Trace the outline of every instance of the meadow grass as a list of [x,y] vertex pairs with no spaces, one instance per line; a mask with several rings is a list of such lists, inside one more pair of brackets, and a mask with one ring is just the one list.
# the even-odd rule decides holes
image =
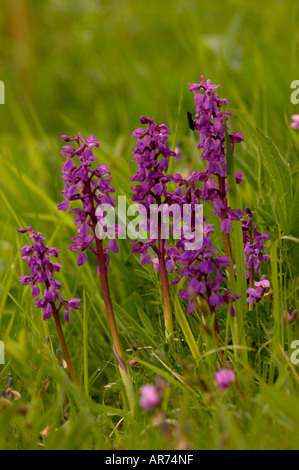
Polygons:
[[[292,0],[255,2],[232,0],[208,4],[191,0],[142,3],[135,0],[102,2],[88,1],[59,2],[47,0],[42,2],[22,2],[21,33],[16,33],[16,19],[7,5],[1,20],[1,39],[8,49],[2,52],[7,66],[0,77],[6,84],[6,105],[1,105],[0,172],[0,339],[5,343],[5,364],[0,365],[0,389],[6,389],[8,378],[13,378],[13,389],[22,396],[19,400],[0,399],[0,449],[299,449],[299,367],[291,363],[292,341],[299,339],[298,318],[291,324],[283,322],[283,313],[298,309],[299,224],[298,217],[298,170],[299,134],[290,128],[290,115],[299,112],[290,100],[290,83],[299,78],[298,55],[298,2]],[[163,378],[164,394],[160,411],[145,411],[138,404],[134,415],[130,413],[111,342],[95,261],[91,258],[79,271],[76,257],[67,248],[76,231],[71,214],[57,211],[57,205],[62,199],[60,135],[94,134],[100,141],[97,158],[110,167],[117,195],[132,196],[129,178],[133,173],[131,133],[138,125],[140,115],[152,116],[156,122],[165,122],[174,133],[169,137],[172,148],[180,141],[184,159],[171,165],[174,172],[186,173],[203,169],[197,148],[197,136],[188,127],[186,114],[194,105],[186,83],[199,82],[202,75],[221,85],[221,95],[227,98],[232,112],[231,129],[236,132],[245,130],[244,141],[234,153],[234,170],[243,173],[245,183],[231,193],[231,203],[252,208],[260,232],[269,234],[271,239],[265,246],[272,259],[262,267],[271,282],[271,294],[249,312],[243,300],[235,320],[222,307],[218,314],[221,344],[210,337],[196,313],[186,317],[186,304],[177,297],[178,285],[171,290],[175,319],[174,341],[165,344],[161,291],[157,274],[152,266],[142,268],[127,239],[119,241],[119,254],[111,256],[109,271],[110,287],[121,340],[128,359],[136,362],[130,370],[138,403],[140,387],[146,383],[154,384],[157,376]],[[34,307],[29,288],[20,285],[18,278],[27,271],[18,249],[24,244],[16,229],[30,225],[45,234],[50,245],[61,250],[60,261],[64,268],[59,276],[65,296],[82,298],[82,309],[72,312],[70,324],[62,326],[80,388],[73,386],[57,352],[60,347],[54,322],[42,320],[41,312]],[[214,373],[222,350],[231,363],[238,380],[222,394],[214,386]],[[236,260],[240,262],[239,227],[233,234]],[[210,223],[219,224],[211,207],[205,206],[204,213]],[[223,251],[219,226],[214,241],[216,249]],[[235,287],[242,290],[238,276]]]

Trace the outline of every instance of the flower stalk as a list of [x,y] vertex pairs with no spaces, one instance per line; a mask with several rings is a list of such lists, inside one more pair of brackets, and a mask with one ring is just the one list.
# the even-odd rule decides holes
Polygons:
[[92,227],[95,238],[96,248],[96,254],[100,279],[102,294],[105,306],[106,313],[110,331],[113,344],[113,349],[118,361],[120,374],[124,385],[131,413],[134,414],[135,404],[135,394],[131,378],[126,363],[126,361],[119,335],[113,308],[110,291],[105,260],[103,245],[103,241],[97,237],[96,228],[96,218],[93,206],[92,213]]
[[158,246],[159,254],[158,252],[159,270],[163,297],[164,309],[165,331],[166,339],[170,339],[169,338],[173,332],[173,315],[171,301],[170,290],[169,286],[168,273],[166,268],[165,259],[165,242],[161,235],[161,215],[159,212],[158,231]]
[[[81,201],[82,209],[75,208],[69,211],[76,214],[75,224],[78,228],[78,235],[72,239],[73,243],[69,248],[73,251],[78,251],[78,266],[83,265],[88,260],[87,250],[96,255],[103,299],[112,340],[114,352],[118,362],[120,372],[124,385],[132,415],[135,407],[135,396],[131,379],[127,366],[118,331],[112,303],[108,279],[109,259],[109,251],[118,253],[118,247],[115,238],[119,231],[119,226],[115,224],[108,226],[103,226],[104,214],[96,211],[100,209],[115,206],[114,199],[111,194],[115,191],[111,184],[111,178],[105,179],[110,173],[109,168],[103,164],[99,165],[92,169],[92,162],[96,160],[92,150],[99,146],[99,141],[92,134],[85,140],[80,133],[77,137],[69,137],[64,135],[60,138],[66,142],[76,142],[78,146],[77,150],[71,145],[64,146],[61,155],[67,157],[62,170],[65,187],[62,193],[66,199],[57,205],[59,210],[67,210],[72,201]],[[108,235],[109,240],[106,247],[103,246],[103,240]],[[74,162],[74,157],[78,157],[79,163],[78,167]]]
[[95,236],[96,246],[96,253],[100,278],[102,293],[106,311],[109,327],[111,334],[113,345],[114,345],[118,355],[125,365],[125,359],[118,331],[115,317],[112,304],[108,279],[105,263],[103,248],[103,242]]
[[[137,173],[131,177],[131,181],[136,181],[140,183],[132,189],[135,193],[132,198],[133,202],[137,201],[147,209],[147,220],[145,221],[146,231],[150,231],[150,237],[147,242],[138,241],[131,243],[134,245],[132,252],[141,254],[140,261],[141,265],[149,264],[153,261],[147,250],[151,248],[157,255],[157,262],[155,266],[160,275],[163,300],[165,331],[166,340],[168,341],[173,332],[173,315],[170,292],[166,260],[165,261],[166,254],[162,215],[160,209],[162,204],[169,200],[170,194],[167,187],[168,182],[173,181],[173,176],[166,173],[169,165],[169,157],[177,155],[167,146],[168,136],[171,133],[165,124],[156,125],[152,118],[148,118],[141,116],[140,120],[141,124],[147,125],[146,129],[138,128],[132,133],[132,137],[137,138],[137,143],[132,152],[135,155],[133,161],[138,163]],[[157,207],[157,213],[158,217],[155,227],[151,227],[150,217],[152,205]]]
[[[225,256],[231,259],[232,261],[232,254],[230,236],[228,232],[222,231],[223,243],[224,252]],[[222,200],[223,201],[224,201],[226,196],[225,191],[225,178],[218,175],[218,184],[220,196]],[[221,208],[220,219],[221,217],[221,222],[224,222],[226,218],[226,212],[224,208]],[[231,266],[228,266],[228,271],[230,275],[231,273]]]
[[60,342],[64,356],[72,382],[77,386],[79,385],[72,363],[70,358],[65,339],[60,320],[59,313],[56,308],[55,304],[52,304],[52,310]]

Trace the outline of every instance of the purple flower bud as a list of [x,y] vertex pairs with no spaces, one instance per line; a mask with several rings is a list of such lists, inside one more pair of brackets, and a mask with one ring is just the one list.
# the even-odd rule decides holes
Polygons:
[[244,182],[242,180],[243,176],[242,173],[237,173],[235,174],[236,178],[236,184],[240,184]]
[[86,253],[82,252],[80,252],[78,258],[78,265],[79,267],[86,263],[86,262],[88,259],[88,257]]

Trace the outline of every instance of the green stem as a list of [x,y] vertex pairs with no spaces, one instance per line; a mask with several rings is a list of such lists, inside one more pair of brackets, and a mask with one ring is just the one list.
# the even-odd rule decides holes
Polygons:
[[99,270],[102,292],[104,302],[108,321],[113,343],[120,358],[125,362],[125,359],[117,327],[112,304],[111,300],[110,291],[105,263],[102,241],[95,237],[96,244],[97,250],[97,258]]
[[115,352],[118,360],[120,373],[124,384],[129,404],[132,414],[134,413],[135,403],[135,396],[131,378],[128,369],[127,369],[125,357],[121,343],[118,331],[115,317],[112,304],[106,268],[102,241],[96,235],[96,219],[95,214],[92,214],[93,231],[95,236],[96,248],[96,253],[100,277],[103,298],[105,306],[107,317]]
[[161,232],[161,215],[159,212],[158,229],[158,248],[159,252],[158,256],[159,264],[159,269],[161,281],[164,309],[165,331],[166,339],[170,339],[169,338],[173,332],[173,316],[171,303],[171,299],[169,285],[168,275],[165,263],[164,246],[165,241],[162,237]]
[[[225,256],[232,260],[232,254],[230,238],[229,233],[224,233],[222,230],[223,242]],[[224,200],[226,196],[225,189],[225,178],[223,177],[218,176],[218,180],[219,190],[222,201]],[[223,221],[226,217],[225,209],[221,209],[221,221]],[[230,275],[231,273],[231,267],[229,265],[228,269]]]

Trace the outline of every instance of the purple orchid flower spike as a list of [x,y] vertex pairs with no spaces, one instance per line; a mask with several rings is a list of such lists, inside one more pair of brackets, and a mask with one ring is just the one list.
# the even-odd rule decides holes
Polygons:
[[[263,242],[270,239],[269,235],[259,233],[256,226],[252,225],[253,214],[248,207],[245,213],[241,210],[229,208],[227,200],[228,186],[226,181],[227,175],[225,144],[225,127],[228,133],[233,153],[236,144],[243,141],[243,132],[239,133],[231,132],[228,119],[233,113],[223,111],[223,107],[228,105],[228,100],[219,98],[216,92],[219,85],[213,85],[210,80],[205,81],[202,75],[200,84],[190,84],[190,91],[194,93],[194,100],[196,106],[194,124],[194,129],[199,133],[200,139],[198,147],[202,151],[201,158],[207,162],[205,173],[199,176],[204,185],[201,198],[205,201],[210,200],[216,215],[221,221],[220,227],[222,232],[224,251],[226,257],[232,259],[230,232],[233,222],[242,220],[242,224],[245,260],[250,292],[247,300],[251,308],[261,297],[261,286],[255,292],[254,285],[254,273],[258,272],[262,262],[268,260],[269,256],[262,253],[264,248]],[[243,183],[241,173],[236,173],[236,184]],[[229,266],[228,271],[231,275],[231,267]],[[295,123],[297,116],[293,116]],[[216,185],[215,177],[219,181]]]
[[[167,143],[168,137],[171,133],[166,124],[156,125],[152,118],[148,118],[141,116],[140,120],[141,124],[146,125],[146,129],[140,128],[136,129],[132,134],[132,138],[137,138],[137,142],[132,152],[135,155],[132,161],[138,164],[137,173],[130,178],[132,182],[139,182],[136,186],[131,188],[134,193],[131,201],[140,203],[147,211],[147,220],[144,229],[151,232],[149,239],[145,242],[133,242],[134,247],[131,251],[141,254],[140,262],[143,266],[152,260],[147,250],[151,249],[155,252],[158,258],[159,270],[163,295],[165,326],[165,331],[167,339],[173,332],[173,318],[169,287],[168,275],[165,263],[165,241],[162,235],[162,218],[158,208],[166,201],[171,199],[171,195],[166,184],[174,180],[173,176],[167,174],[170,157],[175,157],[175,152],[170,149]],[[151,225],[150,220],[151,213],[150,209],[154,203],[157,207],[157,216],[155,226]]]
[[[233,220],[240,220],[243,213],[240,209],[231,209],[227,203],[227,193],[228,189],[226,181],[227,173],[225,142],[225,126],[227,130],[232,147],[232,151],[234,151],[235,144],[243,141],[243,132],[239,133],[230,132],[230,127],[227,121],[228,117],[233,115],[228,111],[223,112],[222,108],[228,105],[228,99],[220,99],[216,91],[219,85],[213,85],[210,80],[205,81],[205,79],[202,75],[200,84],[189,84],[191,93],[194,92],[194,100],[196,107],[195,112],[194,129],[199,133],[200,139],[198,147],[202,152],[201,158],[206,161],[206,176],[204,184],[208,188],[204,188],[205,193],[205,200],[211,200],[215,213],[221,220],[221,227],[225,255],[231,259],[231,246],[229,234]],[[236,177],[237,184],[242,183],[242,174],[237,172]],[[212,182],[215,186],[213,191],[209,191],[210,182]],[[218,185],[215,185],[215,181],[214,176],[218,181]]]
[[59,251],[53,247],[47,248],[44,243],[45,237],[39,232],[35,232],[31,226],[30,227],[17,230],[21,233],[29,233],[32,244],[23,246],[20,250],[22,254],[22,259],[28,260],[28,266],[30,269],[30,275],[24,275],[19,278],[20,282],[24,285],[30,285],[32,298],[35,298],[42,294],[35,302],[35,307],[42,310],[44,320],[50,319],[53,315],[63,351],[70,375],[74,383],[78,384],[66,345],[64,336],[60,321],[59,313],[62,308],[65,320],[68,324],[70,320],[70,311],[79,309],[81,300],[77,298],[73,298],[68,301],[64,300],[60,293],[61,284],[59,280],[54,279],[54,274],[60,272],[61,266],[59,263],[50,261],[52,257],[58,258]]
[[[206,90],[207,94],[196,93],[197,110],[198,118],[205,114],[210,119],[215,118],[215,129],[210,129],[209,142],[206,128],[203,134],[203,148],[209,149],[210,155],[202,153],[211,164],[206,171],[194,172],[187,179],[178,174],[172,175],[167,173],[169,157],[175,154],[167,146],[167,137],[170,132],[166,126],[156,126],[151,118],[140,117],[141,124],[147,124],[146,130],[138,129],[131,135],[138,138],[137,144],[133,150],[135,155],[133,161],[138,163],[137,174],[131,177],[131,181],[138,181],[138,185],[134,187],[133,201],[137,201],[147,207],[156,202],[159,208],[162,203],[175,204],[179,206],[182,214],[185,205],[191,205],[192,216],[194,216],[194,205],[210,200],[213,204],[216,215],[222,220],[221,227],[224,233],[229,233],[233,220],[238,220],[244,215],[242,211],[228,207],[226,197],[222,198],[215,180],[215,175],[226,176],[226,166],[224,150],[224,135],[223,114],[220,110],[221,102],[214,95],[215,86],[211,85],[206,86],[202,80],[202,85],[191,87],[194,91]],[[133,243],[134,247],[132,251],[141,255],[140,260],[141,265],[153,262],[155,269],[160,273],[164,300],[168,297],[168,272],[175,272],[180,276],[171,283],[175,284],[184,278],[189,282],[187,288],[179,293],[180,298],[188,301],[187,315],[191,314],[196,308],[196,298],[200,297],[206,301],[212,314],[216,313],[215,309],[225,303],[230,306],[231,314],[235,315],[233,304],[240,296],[231,294],[227,288],[223,293],[222,286],[226,281],[221,270],[228,269],[232,260],[227,256],[215,256],[216,251],[212,246],[210,238],[213,232],[213,227],[205,222],[201,249],[191,251],[186,248],[188,240],[184,238],[183,227],[177,227],[181,236],[175,247],[163,242],[163,251],[160,248],[162,243],[156,244],[156,238],[151,237],[146,242],[138,241]],[[221,152],[213,157],[211,144]],[[153,251],[158,257],[152,259],[149,254],[149,250]],[[219,333],[217,320],[215,315],[215,331]],[[239,183],[242,179],[242,175],[238,173],[236,177]],[[160,235],[162,230],[162,223],[156,232]],[[201,131],[200,124],[195,122],[195,126]],[[191,230],[194,234],[194,226],[191,222]],[[172,183],[172,192],[167,186]],[[210,171],[214,160],[214,170]],[[210,106],[208,114],[207,107],[207,102]],[[233,135],[234,140],[238,141],[237,137]],[[216,162],[219,168],[216,172]],[[168,235],[173,235],[174,229]],[[204,96],[208,97],[206,102]],[[218,137],[217,143],[215,133]]]
[[27,228],[17,230],[21,233],[28,232],[33,244],[29,246],[25,246],[21,248],[22,258],[28,260],[28,266],[31,272],[30,276],[24,275],[19,278],[20,282],[24,285],[31,285],[31,290],[32,298],[38,297],[41,293],[41,288],[38,284],[46,286],[43,292],[43,297],[36,300],[35,305],[37,308],[41,308],[44,320],[51,318],[53,311],[53,303],[58,302],[56,309],[58,313],[63,308],[65,319],[69,323],[69,314],[70,310],[75,310],[81,307],[79,305],[81,299],[72,299],[69,301],[64,300],[60,293],[61,283],[53,278],[54,273],[59,272],[62,266],[58,263],[51,262],[50,257],[58,257],[59,252],[55,247],[47,248],[44,244],[44,238],[40,232],[35,233],[31,226]]
[[[126,390],[132,413],[134,409],[134,394],[130,377],[116,324],[108,280],[109,252],[118,253],[118,248],[116,237],[122,229],[118,224],[104,224],[104,208],[115,208],[113,193],[116,191],[111,184],[112,180],[108,166],[104,164],[95,165],[97,159],[92,151],[99,147],[99,140],[91,134],[85,140],[80,132],[77,137],[68,137],[64,135],[60,138],[69,144],[64,146],[61,155],[67,159],[63,164],[62,175],[65,185],[62,193],[65,199],[58,205],[58,210],[68,210],[73,202],[82,206],[70,210],[75,216],[75,224],[77,228],[77,235],[71,239],[73,243],[69,246],[70,251],[78,252],[78,266],[83,266],[87,262],[90,251],[96,257],[98,266],[97,271],[100,277],[101,287],[107,316],[111,334],[114,352],[118,361],[120,371]],[[103,242],[107,235],[111,238],[104,248]],[[77,148],[70,144],[71,141]]]
[[[64,146],[61,155],[67,158],[63,165],[62,171],[65,187],[62,193],[65,199],[57,205],[59,210],[68,210],[73,201],[81,201],[82,208],[75,208],[69,211],[75,214],[75,224],[77,227],[78,235],[71,240],[75,243],[69,246],[70,250],[78,252],[78,266],[82,266],[88,259],[88,250],[97,253],[96,229],[99,222],[96,211],[99,206],[105,205],[109,207],[114,207],[114,188],[111,184],[111,178],[105,178],[111,174],[107,165],[101,164],[92,168],[92,165],[96,158],[93,154],[92,149],[99,147],[99,140],[92,135],[88,136],[86,140],[79,134],[77,138],[63,135],[62,140],[69,142],[76,142],[78,146],[77,150],[71,145]],[[105,251],[106,257],[108,260],[111,243]],[[109,227],[110,233],[117,230],[117,225]],[[75,164],[74,157],[77,157],[79,163]],[[113,244],[114,250],[116,241]],[[107,262],[104,266],[108,266]]]

